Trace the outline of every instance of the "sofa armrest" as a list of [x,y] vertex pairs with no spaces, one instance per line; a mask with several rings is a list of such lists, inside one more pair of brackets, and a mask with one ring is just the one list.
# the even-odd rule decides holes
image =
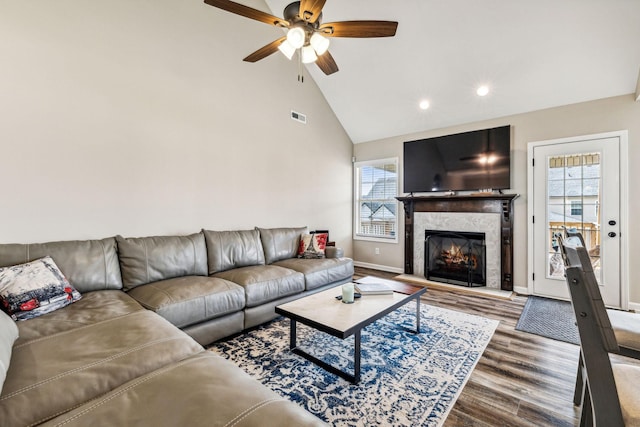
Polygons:
[[344,257],[344,251],[342,248],[332,247],[326,247],[325,250],[325,254],[326,258],[339,258]]

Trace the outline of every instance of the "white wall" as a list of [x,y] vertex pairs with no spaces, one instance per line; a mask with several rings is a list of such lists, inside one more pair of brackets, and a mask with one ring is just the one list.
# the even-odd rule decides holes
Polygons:
[[[634,102],[634,95],[616,97],[537,111],[490,120],[354,145],[354,155],[358,161],[370,160],[397,156],[402,159],[403,142],[407,141],[505,125],[512,124],[512,188],[509,192],[521,195],[514,202],[515,213],[514,226],[514,285],[526,288],[528,275],[527,266],[527,145],[530,142],[622,130],[629,130],[629,208],[630,216],[628,236],[620,236],[629,242],[630,267],[629,276],[630,302],[640,304],[640,270],[634,268],[635,255],[640,254],[640,224],[635,219],[636,213],[640,212],[640,169],[636,164],[640,158],[640,102]],[[354,261],[397,268],[404,268],[404,241],[402,237],[397,244],[374,243],[361,241],[354,241]],[[404,224],[400,219],[399,236],[404,236]],[[375,247],[380,247],[380,255],[375,255]]]
[[[114,235],[137,236],[194,232],[203,227],[216,230],[279,226],[302,226],[331,229],[331,238],[351,254],[351,166],[352,144],[309,75],[301,85],[297,81],[297,63],[288,61],[279,52],[255,65],[241,61],[246,55],[282,35],[280,29],[218,10],[199,1],[159,0],[113,0],[106,2],[71,0],[3,1],[0,10],[0,129],[2,201],[0,205],[0,243],[96,238]],[[308,114],[307,126],[293,121],[289,116],[292,109]],[[257,0],[246,4],[267,11],[265,3]]]

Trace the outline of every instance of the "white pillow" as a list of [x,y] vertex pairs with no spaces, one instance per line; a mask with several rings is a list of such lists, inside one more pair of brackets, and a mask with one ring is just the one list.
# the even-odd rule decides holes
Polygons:
[[80,293],[71,285],[50,256],[23,264],[0,268],[0,302],[3,306],[4,311],[17,321],[30,319],[59,309],[81,298]]
[[6,377],[6,373],[8,370],[11,357],[13,344],[18,337],[18,329],[16,323],[6,314],[0,310],[0,392],[2,391],[2,387]]

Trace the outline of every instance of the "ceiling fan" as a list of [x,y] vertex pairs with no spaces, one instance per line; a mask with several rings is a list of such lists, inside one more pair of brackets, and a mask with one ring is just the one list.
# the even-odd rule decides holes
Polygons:
[[308,0],[296,1],[286,6],[283,13],[284,19],[280,18],[250,7],[228,0],[203,0],[206,4],[252,19],[271,25],[287,29],[286,35],[268,44],[247,56],[243,61],[256,62],[280,50],[287,58],[291,59],[294,53],[299,50],[300,58],[302,63],[310,63],[315,62],[327,76],[338,71],[338,67],[334,59],[328,51],[330,37],[362,38],[383,37],[390,37],[395,35],[398,23],[390,21],[364,20],[322,23],[322,8],[327,0]]

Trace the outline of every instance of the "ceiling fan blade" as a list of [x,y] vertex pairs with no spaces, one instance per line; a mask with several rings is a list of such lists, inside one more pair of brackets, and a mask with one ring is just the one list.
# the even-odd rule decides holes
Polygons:
[[320,16],[323,7],[327,0],[300,0],[299,16],[306,21],[312,23],[316,22]]
[[323,35],[327,37],[349,37],[358,38],[381,37],[390,37],[395,35],[398,23],[393,21],[343,21],[341,22],[325,23],[320,26],[318,31]]
[[321,70],[327,75],[331,75],[339,70],[337,65],[334,59],[330,53],[327,51],[323,54],[318,56],[316,63]]
[[245,58],[243,60],[247,62],[256,62],[276,52],[281,43],[287,38],[285,36],[270,43],[261,48],[249,55]]
[[259,21],[268,24],[283,27],[289,27],[289,23],[285,20],[261,11],[229,0],[203,0],[207,4],[216,7],[235,14]]

